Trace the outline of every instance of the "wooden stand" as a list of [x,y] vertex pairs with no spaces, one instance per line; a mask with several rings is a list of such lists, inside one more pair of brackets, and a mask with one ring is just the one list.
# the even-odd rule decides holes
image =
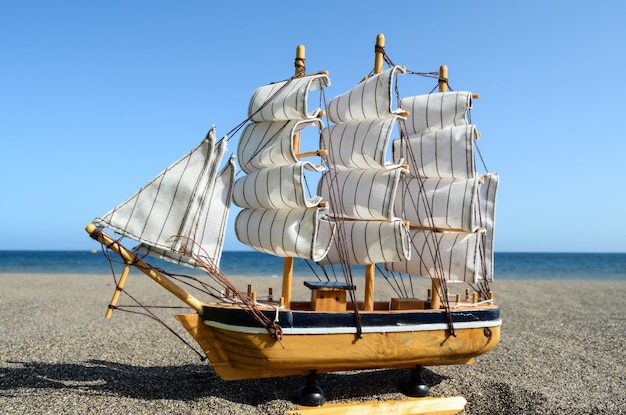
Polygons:
[[287,414],[318,415],[345,415],[392,414],[413,414],[448,415],[457,414],[463,410],[467,402],[461,395],[456,397],[438,398],[433,397],[421,398],[411,398],[404,400],[374,401],[366,402],[340,403],[328,403],[319,407],[310,407],[300,406],[297,410],[287,411]]

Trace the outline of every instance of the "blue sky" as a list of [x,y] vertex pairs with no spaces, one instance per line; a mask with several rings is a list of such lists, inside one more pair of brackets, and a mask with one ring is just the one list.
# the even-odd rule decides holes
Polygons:
[[[457,1],[388,3],[368,1],[263,2],[161,1],[4,1],[0,6],[0,198],[0,249],[94,249],[96,245],[83,230],[88,221],[124,200],[165,167],[198,143],[213,123],[220,137],[244,119],[250,94],[257,86],[292,76],[295,46],[306,45],[308,71],[329,70],[332,83],[326,96],[343,93],[371,70],[376,34],[385,33],[388,53],[394,62],[416,71],[435,71],[441,63],[449,66],[451,87],[481,94],[471,115],[482,134],[479,146],[489,169],[501,175],[497,215],[496,251],[626,252],[626,167],[626,138],[621,130],[626,108],[625,2]],[[242,249],[240,244],[231,241],[225,249]],[[421,89],[403,95],[428,92],[430,84]]]

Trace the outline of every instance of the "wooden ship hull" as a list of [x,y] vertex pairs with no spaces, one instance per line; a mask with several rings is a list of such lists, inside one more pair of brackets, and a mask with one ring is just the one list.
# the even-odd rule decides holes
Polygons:
[[[154,280],[192,308],[196,313],[177,315],[178,320],[200,346],[220,378],[230,380],[288,376],[351,370],[442,365],[471,364],[476,357],[496,347],[500,339],[500,308],[490,302],[477,303],[471,298],[456,303],[449,313],[455,331],[452,335],[445,311],[431,301],[421,301],[416,299],[394,298],[387,302],[377,301],[368,306],[373,311],[359,311],[361,333],[357,333],[354,310],[347,310],[346,293],[349,287],[333,284],[329,288],[319,283],[309,283],[311,290],[311,301],[290,301],[287,309],[283,299],[278,303],[259,304],[259,308],[265,317],[278,323],[282,330],[282,336],[280,340],[259,323],[236,299],[212,303],[203,303],[181,288],[158,270],[143,261],[93,224],[88,224],[86,232],[120,256],[124,261]],[[117,286],[111,305],[116,303],[128,272],[126,270]],[[358,306],[361,310],[366,305],[359,301]],[[107,318],[113,309],[109,308]]]
[[[202,348],[218,375],[226,380],[297,375],[305,375],[313,371],[319,373],[349,370],[459,364],[471,364],[475,357],[491,350],[499,343],[501,322],[498,307],[491,305],[479,307],[461,307],[451,313],[456,335],[451,335],[443,313],[438,310],[383,310],[360,313],[362,333],[357,336],[353,312],[320,312],[300,310],[278,311],[278,320],[282,330],[282,339],[278,341],[244,311],[236,305],[216,303],[204,306],[201,313],[176,316]],[[273,319],[277,314],[275,308],[267,307],[262,312]]]

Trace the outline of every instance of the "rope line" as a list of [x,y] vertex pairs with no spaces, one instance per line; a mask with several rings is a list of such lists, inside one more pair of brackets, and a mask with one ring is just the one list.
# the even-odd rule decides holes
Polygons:
[[[123,262],[121,261],[116,261],[110,256],[109,247],[102,246],[104,256],[108,259],[114,281],[117,289],[122,292],[132,300],[136,305],[120,306],[115,306],[110,304],[108,308],[134,314],[143,315],[151,318],[160,324],[187,346],[190,349],[199,356],[201,361],[207,360],[207,357],[201,353],[170,326],[150,310],[150,308],[173,308],[175,307],[154,306],[149,307],[144,305],[136,298],[125,289],[119,287],[119,282],[113,264],[115,262]],[[132,307],[142,308],[143,312],[128,310]],[[185,309],[188,307],[176,307]],[[136,266],[136,263],[131,264]]]

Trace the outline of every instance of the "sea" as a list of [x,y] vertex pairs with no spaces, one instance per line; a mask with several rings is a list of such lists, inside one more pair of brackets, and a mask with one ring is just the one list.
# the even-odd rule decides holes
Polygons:
[[[562,279],[626,281],[626,253],[519,253],[495,252],[494,269],[495,279]],[[5,250],[0,252],[0,273],[81,274],[107,274],[111,272],[111,264],[100,250],[90,251],[31,251]],[[224,251],[220,267],[227,275],[254,276],[279,276],[282,272],[282,259],[253,251]],[[193,271],[183,267],[172,269],[172,265],[159,260],[149,259],[152,265],[166,269],[171,272],[193,273]],[[305,261],[296,260],[294,275],[311,275],[312,271]],[[364,275],[361,271],[353,275]]]

